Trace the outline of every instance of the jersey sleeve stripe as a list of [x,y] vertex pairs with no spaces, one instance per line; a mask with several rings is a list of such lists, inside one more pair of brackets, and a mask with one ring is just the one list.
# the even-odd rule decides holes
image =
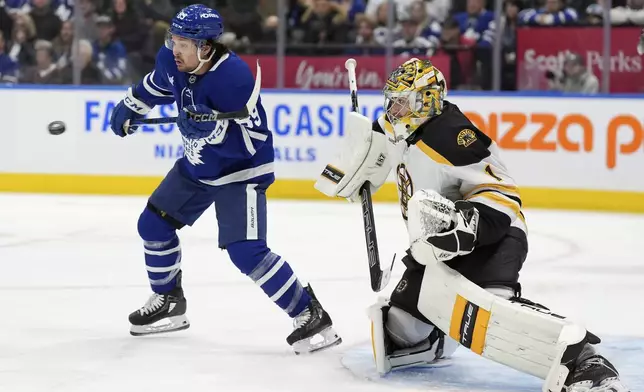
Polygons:
[[467,199],[468,201],[480,203],[504,213],[513,221],[518,218],[524,221],[524,217],[521,211],[520,203],[506,195],[493,191],[486,191],[475,195],[472,197]]
[[150,83],[153,87],[162,92],[172,93],[170,89],[160,87],[157,83],[154,82],[155,72],[157,71],[153,70],[149,77]]
[[426,144],[422,140],[418,142],[417,141],[416,146],[422,151],[430,158],[434,161],[438,163],[450,166],[453,166],[452,163],[439,153],[432,148]]
[[159,97],[168,97],[172,96],[172,93],[165,92],[157,90],[153,87],[152,87],[148,81],[150,77],[150,73],[143,78],[143,85],[146,91],[152,95]]
[[244,126],[240,126],[243,140],[246,148],[251,155],[255,155],[256,154],[256,150],[253,145],[249,132]]
[[274,162],[270,162],[265,164],[255,167],[238,171],[224,176],[214,180],[199,179],[200,182],[208,185],[215,186],[219,186],[234,183],[242,182],[250,180],[260,176],[269,174],[274,172]]
[[267,140],[268,136],[266,135],[255,131],[247,130],[248,133],[251,138],[259,140],[264,142],[265,141]]
[[520,200],[520,194],[519,189],[516,185],[502,184],[481,184],[476,186],[472,189],[466,194],[464,196],[465,199],[469,198],[479,193],[487,191],[497,191],[504,194],[509,197],[515,198]]

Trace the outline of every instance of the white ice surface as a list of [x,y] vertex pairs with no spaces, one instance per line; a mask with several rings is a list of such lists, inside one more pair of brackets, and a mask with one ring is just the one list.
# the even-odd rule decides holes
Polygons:
[[[226,253],[217,248],[217,229],[212,208],[192,227],[179,231],[183,246],[184,287],[189,305],[190,330],[164,336],[136,338],[129,335],[127,315],[144,303],[149,294],[141,244],[135,225],[147,199],[140,197],[104,197],[1,194],[0,203],[0,391],[130,392],[147,391],[357,391],[432,390],[430,383],[375,382],[342,366],[342,358],[356,359],[367,367],[372,366],[368,357],[369,326],[364,309],[378,297],[369,287],[360,206],[341,202],[269,201],[269,246],[286,258],[302,280],[310,281],[345,343],[313,356],[294,356],[284,340],[291,329],[290,319],[265,297],[264,293],[230,263]],[[634,392],[644,390],[644,344],[644,261],[641,248],[644,241],[644,215],[613,214],[528,210],[530,253],[521,275],[524,296],[587,324],[593,332],[606,337],[612,361],[636,372]],[[406,250],[406,235],[397,205],[379,203],[375,207],[377,229],[383,259]],[[399,262],[386,294],[393,288],[403,268]],[[533,380],[517,391],[538,391]],[[461,390],[489,390],[470,384]],[[473,361],[466,357],[460,367]]]

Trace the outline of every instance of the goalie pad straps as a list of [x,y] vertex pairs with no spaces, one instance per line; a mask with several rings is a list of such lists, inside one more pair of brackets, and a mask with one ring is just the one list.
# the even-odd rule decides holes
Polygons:
[[360,201],[359,190],[365,182],[370,182],[372,193],[378,190],[385,181],[390,171],[390,167],[387,150],[387,140],[385,135],[372,130],[372,123],[367,117],[355,112],[348,113],[346,127],[347,133],[342,146],[333,159],[324,169],[315,185],[316,189],[328,196],[333,197],[338,196],[354,201]]

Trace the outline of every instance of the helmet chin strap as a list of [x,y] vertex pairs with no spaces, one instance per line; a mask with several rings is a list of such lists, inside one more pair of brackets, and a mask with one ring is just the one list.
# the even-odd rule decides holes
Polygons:
[[212,50],[208,58],[206,59],[202,59],[201,56],[201,48],[198,48],[197,53],[197,57],[199,61],[199,65],[192,71],[190,71],[187,73],[194,74],[200,70],[204,65],[212,59],[216,51],[213,47]]

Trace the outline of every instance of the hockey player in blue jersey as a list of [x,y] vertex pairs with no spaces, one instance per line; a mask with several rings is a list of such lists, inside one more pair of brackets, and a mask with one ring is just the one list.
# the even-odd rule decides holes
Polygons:
[[[111,129],[121,138],[137,131],[135,125],[130,126],[131,121],[142,118],[156,105],[176,102],[179,112],[177,124],[182,135],[185,152],[151,196],[138,221],[138,231],[143,241],[147,272],[153,293],[145,305],[129,315],[132,335],[142,335],[186,329],[190,326],[186,314],[186,301],[181,284],[181,246],[176,231],[186,225],[192,225],[214,202],[219,230],[219,247],[227,250],[229,257],[242,273],[248,276],[282,309],[294,320],[294,330],[286,339],[296,353],[311,352],[338,344],[342,341],[332,328],[332,320],[316,298],[310,286],[303,287],[287,262],[268,248],[266,241],[266,190],[274,180],[273,166],[274,154],[272,134],[267,126],[266,114],[259,98],[246,119],[207,121],[214,110],[227,113],[243,110],[252,99],[255,82],[249,66],[217,40],[223,32],[222,17],[214,10],[199,4],[185,7],[172,20],[165,46],[158,51],[155,69],[144,77],[140,83],[129,89],[125,97],[115,108],[111,117]],[[322,342],[312,344],[311,338],[321,336]]]

